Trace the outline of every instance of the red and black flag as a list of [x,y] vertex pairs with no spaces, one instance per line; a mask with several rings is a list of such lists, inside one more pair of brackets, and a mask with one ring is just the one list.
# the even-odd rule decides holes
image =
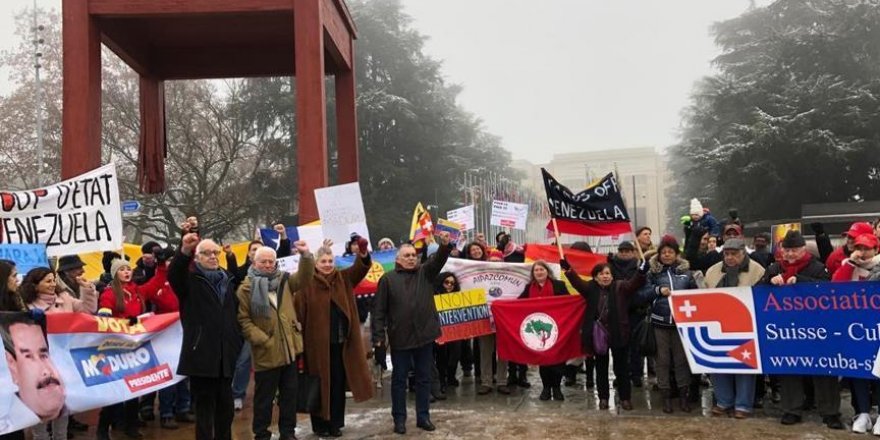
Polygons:
[[[542,171],[551,217],[556,219],[559,232],[585,236],[602,236],[619,235],[632,232],[630,221],[622,196],[621,189],[612,172],[580,193],[576,194],[560,183],[542,167]],[[547,226],[548,230],[553,230],[552,220]]]

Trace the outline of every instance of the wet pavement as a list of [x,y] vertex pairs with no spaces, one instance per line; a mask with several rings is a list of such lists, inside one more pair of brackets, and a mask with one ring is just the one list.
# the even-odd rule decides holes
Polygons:
[[[495,393],[483,396],[476,395],[473,378],[463,378],[461,386],[447,390],[448,399],[431,404],[431,417],[438,430],[430,434],[415,427],[414,394],[409,393],[407,432],[404,436],[393,434],[390,410],[390,377],[384,378],[384,386],[372,401],[356,404],[348,400],[344,439],[393,439],[419,437],[438,439],[659,439],[667,440],[688,439],[799,439],[803,440],[873,438],[870,434],[866,437],[854,437],[850,431],[832,431],[824,427],[816,413],[809,413],[802,424],[783,427],[779,422],[780,410],[768,398],[763,409],[757,409],[753,418],[745,420],[712,417],[707,413],[711,403],[711,390],[703,388],[702,409],[687,413],[677,411],[669,416],[661,412],[659,392],[646,387],[633,389],[634,411],[619,411],[612,399],[610,410],[599,411],[595,389],[588,390],[583,386],[584,376],[580,374],[578,388],[564,387],[565,401],[538,401],[541,389],[536,367],[529,370],[532,389],[520,389],[508,397]],[[158,429],[158,422],[152,422],[144,430],[147,439],[173,440],[195,438],[191,425],[174,431]],[[236,415],[234,430],[237,440],[253,439],[250,429],[250,402],[248,398],[244,410]],[[308,417],[300,415],[297,436],[301,439],[318,439],[311,431]],[[844,421],[848,425],[852,415],[848,392],[842,392]]]

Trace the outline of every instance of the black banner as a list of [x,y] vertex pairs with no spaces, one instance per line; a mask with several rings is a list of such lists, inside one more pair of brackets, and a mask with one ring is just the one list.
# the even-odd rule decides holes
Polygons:
[[[586,189],[576,194],[560,183],[542,167],[544,183],[551,214],[560,223],[560,232],[575,233],[582,233],[586,235],[610,235],[629,232],[629,217],[622,196],[621,190],[613,174],[609,173],[600,181]],[[574,231],[577,223],[590,226],[589,231]]]

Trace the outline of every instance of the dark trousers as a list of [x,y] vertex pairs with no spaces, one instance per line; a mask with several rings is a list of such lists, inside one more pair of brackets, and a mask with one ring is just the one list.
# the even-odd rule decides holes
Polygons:
[[126,430],[124,431],[134,432],[139,430],[139,419],[138,415],[140,407],[139,399],[135,398],[124,402],[102,408],[99,414],[99,422],[98,431],[108,431],[111,426],[119,431]]
[[255,440],[267,440],[271,438],[269,427],[272,421],[273,407],[274,398],[278,395],[279,417],[279,430],[282,438],[295,436],[296,420],[297,368],[296,363],[263,371],[255,371],[254,376],[255,387],[254,396],[254,404],[252,426]]
[[404,423],[407,417],[406,408],[406,385],[408,372],[412,367],[415,371],[416,393],[416,413],[418,422],[430,421],[429,411],[431,379],[433,364],[433,343],[429,343],[420,347],[403,350],[391,350],[391,355],[393,368],[392,375],[392,415],[395,423]]
[[[633,381],[637,381],[642,379],[644,372],[645,357],[641,355],[641,350],[637,341],[630,341],[629,348],[629,378]],[[644,316],[643,314],[629,315],[631,335],[637,335],[639,327],[646,325],[651,325],[645,323]],[[620,382],[620,378],[625,377],[621,375],[617,382]]]
[[219,378],[190,376],[190,387],[195,406],[196,426],[196,440],[231,440],[231,427],[234,415],[232,388],[232,378]]
[[563,376],[564,364],[555,364],[557,365],[541,366],[539,368],[539,373],[543,386],[546,388],[560,387]]
[[438,378],[441,386],[445,386],[453,379],[455,379],[458,365],[461,358],[462,350],[465,341],[456,341],[443,344],[435,344],[435,353],[436,367],[439,374]]
[[312,413],[310,417],[313,432],[327,432],[341,429],[344,425],[346,380],[346,372],[343,360],[343,350],[344,344],[330,344],[330,391],[329,389],[330,420],[323,419],[320,413]]
[[[517,383],[523,381],[527,379],[528,366],[527,365],[510,362],[508,362],[508,383]],[[560,372],[561,375],[561,369]]]
[[609,362],[613,357],[613,369],[615,377],[617,380],[618,393],[620,400],[631,400],[631,384],[628,378],[629,370],[629,348],[625,347],[613,347],[609,348],[609,354],[596,356],[596,383],[599,398],[607,400],[610,396],[609,373]]
[[472,371],[474,367],[475,363],[474,351],[473,346],[475,339],[468,339],[461,342],[460,359],[460,363],[463,371]]
[[1,435],[0,436],[0,440],[25,440],[24,430],[19,430],[21,431],[17,431]]
[[[837,377],[819,376],[810,377],[814,386],[816,403],[821,416],[831,416],[840,414],[840,405],[841,401],[838,381]],[[780,376],[781,390],[781,407],[784,412],[800,415],[801,414],[805,396],[804,384],[802,376]]]
[[851,389],[853,405],[856,415],[863,413],[870,413],[872,405],[872,386],[878,381],[867,379],[850,379],[850,389]]
[[153,392],[140,397],[139,402],[140,411],[149,414],[153,414],[154,406],[157,395],[157,393]]

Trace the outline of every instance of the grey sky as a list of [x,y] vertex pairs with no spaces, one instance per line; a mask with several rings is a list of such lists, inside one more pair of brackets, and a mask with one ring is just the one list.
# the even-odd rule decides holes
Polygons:
[[[514,157],[539,162],[548,161],[553,153],[644,146],[663,148],[675,141],[682,108],[686,105],[695,80],[713,72],[709,61],[718,54],[708,30],[713,22],[735,17],[747,9],[749,0],[528,0],[402,0],[407,12],[414,18],[414,27],[430,38],[425,47],[429,55],[443,61],[446,78],[465,87],[460,99],[463,106],[483,120],[488,131],[501,136]],[[0,5],[0,51],[13,47],[13,14],[32,4],[33,0],[1,0]],[[8,93],[7,71],[0,72],[0,94]],[[39,6],[60,9],[60,0],[38,0]],[[769,0],[758,0],[760,6]]]

